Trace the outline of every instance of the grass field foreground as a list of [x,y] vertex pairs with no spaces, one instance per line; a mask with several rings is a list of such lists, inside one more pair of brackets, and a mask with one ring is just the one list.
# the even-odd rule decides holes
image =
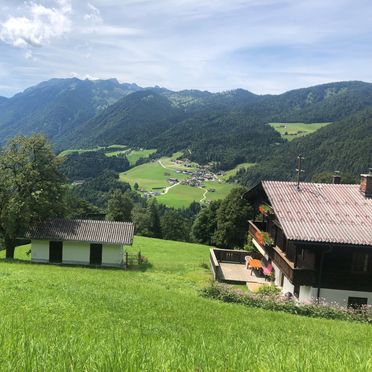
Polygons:
[[[200,297],[198,290],[209,283],[210,273],[207,267],[209,247],[191,244],[135,237],[133,251],[141,250],[151,263],[146,270],[117,270],[41,265],[0,260],[0,301],[2,313],[0,320],[0,361],[2,370],[88,371],[267,371],[271,370],[280,371],[370,371],[372,366],[372,326],[363,324],[308,318],[250,308],[235,304],[224,303]],[[26,246],[17,248],[16,255],[25,259]]]
[[281,134],[281,136],[289,141],[291,141],[296,138],[302,137],[309,134],[313,133],[319,129],[327,125],[332,124],[329,122],[325,122],[323,123],[269,123],[275,130]]

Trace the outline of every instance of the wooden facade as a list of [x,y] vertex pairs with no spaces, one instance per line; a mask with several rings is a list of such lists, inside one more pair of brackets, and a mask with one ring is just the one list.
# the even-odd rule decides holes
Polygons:
[[[294,286],[303,285],[315,287],[323,287],[335,289],[342,289],[360,291],[372,291],[372,252],[371,248],[360,246],[347,246],[338,244],[320,243],[296,242],[287,240],[277,221],[273,220],[264,222],[260,221],[249,221],[249,232],[253,239],[258,243],[268,256],[290,281]],[[268,232],[273,238],[273,245],[264,245],[260,240],[260,236],[261,232]]]
[[322,184],[305,183],[298,189],[293,183],[287,182],[264,181],[246,193],[246,198],[256,210],[256,219],[249,222],[249,231],[254,243],[263,256],[270,259],[280,279],[275,282],[285,293],[290,292],[300,299],[302,291],[302,300],[315,299],[319,300],[325,298],[343,305],[362,300],[372,304],[372,227],[370,223],[372,216],[372,200],[369,196],[369,187],[372,187],[372,173],[367,175],[362,175],[360,190],[358,185]]

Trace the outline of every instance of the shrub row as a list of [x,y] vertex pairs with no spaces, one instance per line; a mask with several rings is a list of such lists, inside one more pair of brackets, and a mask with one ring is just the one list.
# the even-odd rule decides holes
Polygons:
[[201,290],[202,296],[219,300],[225,302],[236,303],[251,307],[266,309],[266,310],[279,311],[303,316],[352,321],[357,321],[372,324],[372,312],[370,307],[362,309],[356,309],[337,307],[324,304],[299,304],[294,301],[278,295],[261,295],[237,290],[223,284],[213,283],[212,285]]

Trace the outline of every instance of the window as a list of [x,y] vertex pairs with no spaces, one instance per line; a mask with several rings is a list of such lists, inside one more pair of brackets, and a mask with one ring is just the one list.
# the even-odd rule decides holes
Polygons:
[[356,309],[360,309],[363,305],[367,305],[368,300],[367,298],[357,297],[348,297],[348,307]]
[[366,273],[370,271],[369,258],[369,254],[367,253],[354,253],[353,257],[352,266],[352,272],[357,273]]

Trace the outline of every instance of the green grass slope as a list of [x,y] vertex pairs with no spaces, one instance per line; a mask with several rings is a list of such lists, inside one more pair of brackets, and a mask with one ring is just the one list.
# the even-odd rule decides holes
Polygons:
[[[133,250],[141,250],[151,265],[146,271],[98,269],[41,265],[0,261],[0,304],[2,312],[0,319],[0,361],[2,370],[87,371],[267,371],[348,371],[352,370],[367,371],[372,368],[372,327],[364,324],[305,318],[206,299],[199,296],[198,289],[208,284],[210,274],[203,264],[207,263],[209,248],[205,246],[135,237]],[[22,258],[27,247],[19,247],[16,254]]]
[[324,123],[269,123],[270,126],[280,133],[282,137],[290,141],[296,138],[302,137],[309,134],[313,133],[319,129],[331,123],[328,122]]
[[176,178],[182,180],[186,178],[186,176],[182,174],[176,173],[176,171],[172,169],[165,169],[156,161],[147,163],[140,165],[120,174],[120,180],[128,183],[132,185],[137,182],[140,188],[143,188],[144,190],[151,191],[154,189],[161,189],[169,186],[167,179],[171,177]]

